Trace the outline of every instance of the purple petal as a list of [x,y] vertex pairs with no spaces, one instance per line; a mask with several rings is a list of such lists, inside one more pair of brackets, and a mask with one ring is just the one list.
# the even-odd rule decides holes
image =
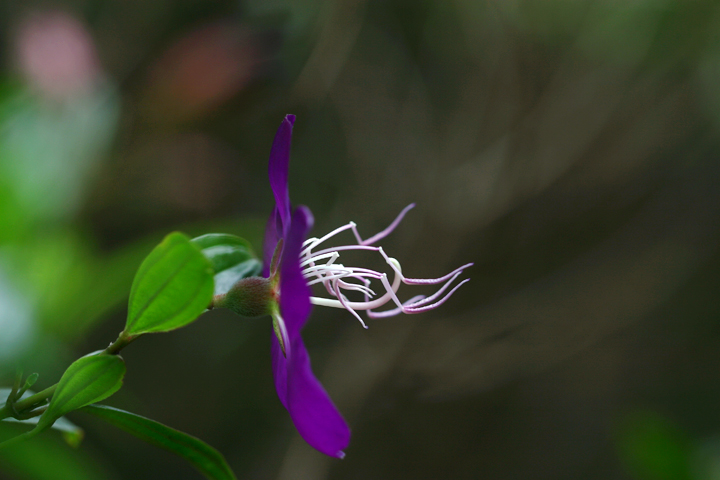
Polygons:
[[283,230],[283,236],[287,231],[290,220],[290,203],[288,185],[288,175],[292,129],[295,119],[295,115],[287,115],[282,122],[278,129],[271,148],[269,163],[269,174],[270,184],[275,198],[276,204]]
[[307,207],[300,206],[295,210],[285,241],[281,262],[280,281],[280,311],[285,323],[289,339],[285,356],[275,335],[272,335],[272,356],[273,372],[276,389],[281,402],[287,409],[299,433],[307,443],[322,453],[339,458],[344,456],[343,449],[349,444],[350,430],[324,389],[312,372],[309,356],[300,335],[300,331],[308,319],[311,308],[310,299],[311,291],[302,275],[299,258],[303,242],[313,224],[313,215]]
[[314,448],[327,455],[340,458],[344,457],[343,449],[347,448],[350,438],[350,431],[348,426],[322,386],[312,372],[309,356],[301,338],[297,337],[293,343],[290,357],[283,360],[287,368],[286,373],[287,384],[286,395],[286,406],[297,430],[305,441]]
[[280,269],[280,311],[285,323],[291,344],[298,335],[310,315],[311,307],[310,299],[311,290],[302,274],[300,263],[300,255],[302,244],[314,222],[313,216],[310,210],[304,206],[300,206],[295,209],[290,227],[285,239]]

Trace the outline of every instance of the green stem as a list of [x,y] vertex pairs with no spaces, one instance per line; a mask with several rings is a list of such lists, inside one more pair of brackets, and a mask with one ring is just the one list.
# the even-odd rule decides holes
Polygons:
[[22,379],[22,375],[23,375],[22,371],[19,367],[16,372],[16,374],[13,386],[9,397],[8,398],[8,402],[13,402],[15,399],[18,391],[21,386]]
[[24,399],[14,404],[14,410],[7,405],[1,408],[0,409],[0,420],[5,418],[19,416],[34,408],[38,405],[52,396],[57,387],[57,383],[55,385]]
[[58,385],[56,384],[43,390],[16,403],[15,406],[16,411],[20,414],[24,412],[24,411],[33,407],[37,404],[42,402],[52,396]]
[[116,355],[125,347],[135,340],[139,336],[128,336],[123,330],[116,340],[105,349],[103,353],[111,355]]
[[21,415],[18,416],[18,420],[25,420],[42,415],[47,409],[48,408],[46,405],[45,407],[39,408],[28,413]]

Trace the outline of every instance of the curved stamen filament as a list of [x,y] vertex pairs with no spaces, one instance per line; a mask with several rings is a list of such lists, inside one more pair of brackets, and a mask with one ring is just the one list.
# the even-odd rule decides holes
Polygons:
[[361,245],[371,245],[376,242],[384,238],[388,235],[397,227],[404,217],[406,213],[410,210],[415,207],[415,203],[411,203],[403,209],[400,213],[396,218],[387,228],[366,240],[363,241],[357,231],[355,224],[351,222],[352,224],[352,229],[357,241]]
[[416,307],[412,305],[405,309],[404,308],[404,313],[419,313],[436,308],[444,303],[449,297],[453,295],[456,290],[469,281],[469,279],[465,279],[460,282],[446,295],[440,300],[433,304],[419,307]]
[[[398,314],[403,313],[401,306],[393,309],[381,312],[376,312],[372,310],[367,310],[366,312],[369,318],[377,319],[381,318],[385,318],[398,315]],[[404,303],[403,306],[406,306],[424,298],[424,295],[417,295]]]

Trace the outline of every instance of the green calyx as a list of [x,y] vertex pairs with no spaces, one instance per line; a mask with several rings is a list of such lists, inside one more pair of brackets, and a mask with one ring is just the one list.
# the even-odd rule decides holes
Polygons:
[[214,296],[213,304],[213,308],[227,308],[244,317],[257,317],[267,315],[271,313],[271,306],[275,299],[273,293],[273,285],[270,279],[259,277],[250,277],[239,280],[226,294]]

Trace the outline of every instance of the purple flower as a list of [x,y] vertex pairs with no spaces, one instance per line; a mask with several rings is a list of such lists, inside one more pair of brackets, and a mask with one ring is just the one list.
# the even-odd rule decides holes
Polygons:
[[[365,310],[369,318],[380,318],[405,313],[418,313],[435,308],[445,302],[468,278],[456,284],[449,292],[445,292],[470,264],[464,265],[442,277],[434,279],[414,279],[404,277],[399,261],[386,255],[382,247],[372,245],[393,231],[414,204],[407,206],[389,227],[367,240],[362,240],[353,221],[320,238],[306,238],[313,225],[313,215],[307,207],[299,206],[292,211],[288,188],[288,173],[291,138],[295,115],[287,115],[278,130],[271,149],[269,164],[270,183],[276,203],[267,225],[264,243],[264,276],[269,279],[274,300],[268,308],[273,318],[272,355],[274,380],[279,398],[289,413],[299,433],[309,444],[322,453],[340,458],[344,456],[343,450],[349,443],[350,429],[311,370],[309,357],[300,333],[310,314],[312,304],[347,309],[367,328],[356,310]],[[389,282],[387,273],[360,267],[347,267],[338,262],[341,252],[350,250],[364,251],[381,255],[393,273],[393,281]],[[396,295],[401,283],[412,285],[443,285],[437,292],[429,296],[416,296],[402,303]],[[329,239],[349,229],[357,243],[312,251]],[[313,297],[310,286],[322,283],[329,297]],[[371,287],[372,282],[379,283],[386,292],[378,297]],[[364,301],[350,301],[345,292],[354,292]],[[373,311],[389,303],[395,307],[382,312]]]
[[[276,305],[272,314],[275,333],[272,337],[272,359],[275,384],[280,400],[288,411],[298,431],[306,442],[322,453],[340,458],[344,457],[343,449],[349,444],[350,431],[345,421],[312,371],[308,354],[300,333],[308,318],[311,310],[311,291],[303,276],[300,264],[300,254],[304,240],[313,224],[313,216],[307,207],[301,206],[291,212],[288,190],[288,171],[291,136],[295,115],[288,115],[283,121],[276,135],[270,155],[269,170],[270,182],[276,201],[276,205],[267,226],[264,249],[264,275],[277,278],[279,273],[279,312]],[[280,255],[279,260],[272,262],[273,255]]]

